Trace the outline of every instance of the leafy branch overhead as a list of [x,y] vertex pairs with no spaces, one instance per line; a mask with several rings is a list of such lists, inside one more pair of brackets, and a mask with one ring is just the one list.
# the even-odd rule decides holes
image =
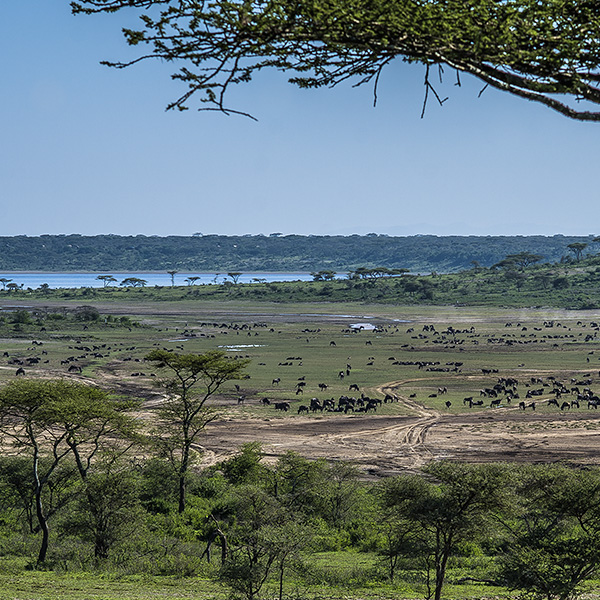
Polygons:
[[169,0],[79,0],[71,3],[74,13],[115,12],[124,8],[141,10],[140,29],[123,29],[129,45],[147,45],[148,51],[129,63],[105,63],[121,68],[151,57],[182,63],[172,78],[186,82],[188,90],[168,107],[185,110],[191,97],[198,93],[207,110],[238,112],[227,107],[225,97],[232,85],[248,82],[259,70],[272,67],[290,74],[290,81],[302,87],[334,86],[348,79],[356,85],[373,83],[376,98],[378,80],[384,67],[395,59],[426,65],[426,94],[431,90],[442,103],[429,78],[430,67],[437,65],[455,68],[459,85],[461,72],[471,74],[486,85],[547,106],[574,120],[600,121],[600,70],[600,7],[595,0],[399,0]]

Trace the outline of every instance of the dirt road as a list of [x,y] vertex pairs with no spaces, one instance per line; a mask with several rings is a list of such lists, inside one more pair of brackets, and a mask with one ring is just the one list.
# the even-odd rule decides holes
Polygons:
[[[441,413],[427,409],[408,398],[399,395],[399,400],[412,410],[412,416],[384,416],[369,414],[325,414],[321,417],[281,418],[266,407],[264,419],[224,420],[212,423],[202,441],[206,462],[214,462],[234,453],[240,444],[257,440],[261,442],[269,460],[274,460],[288,450],[295,451],[306,457],[353,461],[369,477],[375,478],[415,470],[430,460],[447,459],[475,462],[509,461],[535,463],[563,461],[575,464],[600,464],[600,411],[584,409],[554,413],[525,411],[514,408],[484,409],[453,413]],[[377,389],[383,393],[397,393],[401,382],[392,382]]]

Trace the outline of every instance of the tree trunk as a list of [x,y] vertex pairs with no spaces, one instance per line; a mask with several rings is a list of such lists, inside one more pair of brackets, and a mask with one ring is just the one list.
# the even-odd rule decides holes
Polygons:
[[442,552],[441,556],[436,562],[436,578],[435,585],[434,600],[441,600],[442,591],[444,583],[447,561],[449,556],[449,552],[446,548]]
[[186,500],[186,479],[185,474],[180,474],[179,479],[179,500],[178,511],[180,514],[184,512],[185,508]]
[[34,458],[34,468],[35,494],[36,514],[40,528],[42,532],[42,543],[38,555],[37,564],[39,565],[45,562],[49,543],[49,530],[47,520],[43,510],[42,495],[42,484],[39,478],[38,465],[38,459],[36,455]]
[[179,468],[179,502],[178,511],[180,514],[184,512],[186,503],[186,485],[187,473],[189,466],[189,461],[191,442],[188,438],[188,431],[184,429],[184,443],[180,467]]

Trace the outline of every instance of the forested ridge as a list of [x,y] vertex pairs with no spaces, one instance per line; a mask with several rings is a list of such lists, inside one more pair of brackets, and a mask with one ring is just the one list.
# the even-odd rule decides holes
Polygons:
[[423,235],[396,237],[375,234],[343,236],[263,235],[241,236],[206,235],[182,236],[128,236],[108,235],[86,236],[74,235],[56,235],[0,237],[0,271],[32,270],[37,271],[144,271],[175,269],[193,272],[235,269],[247,271],[310,271],[324,269],[343,271],[363,267],[406,268],[414,272],[453,272],[472,267],[474,261],[483,266],[491,266],[511,254],[529,252],[541,255],[544,262],[556,262],[568,254],[567,245],[574,243],[587,243],[590,251],[594,252],[593,236],[445,236]]

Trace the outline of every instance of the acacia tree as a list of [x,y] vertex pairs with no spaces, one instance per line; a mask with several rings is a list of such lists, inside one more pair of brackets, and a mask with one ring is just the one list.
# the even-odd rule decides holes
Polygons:
[[110,285],[110,283],[116,282],[117,280],[114,276],[110,275],[99,275],[95,278],[103,282],[103,287],[106,287]]
[[232,279],[232,280],[234,284],[237,284],[238,283],[240,278],[243,273],[239,272],[230,272],[226,274]]
[[539,600],[571,600],[581,595],[583,582],[596,577],[600,571],[600,472],[597,468],[581,470],[552,465],[525,468],[515,482],[516,495],[506,526],[509,533],[505,554],[501,562],[501,572],[510,588],[520,590]]
[[128,277],[121,281],[120,286],[129,287],[129,286],[134,287],[143,287],[147,284],[147,280],[135,277]]
[[123,514],[124,507],[132,507],[131,492],[128,485],[123,485],[123,471],[119,461],[138,439],[136,421],[126,413],[138,404],[134,401],[119,401],[109,398],[106,393],[98,389],[77,385],[69,387],[72,393],[63,396],[57,406],[55,418],[56,424],[66,432],[65,441],[75,461],[77,471],[84,486],[84,495],[88,516],[81,521],[94,543],[94,554],[97,559],[107,558],[121,523],[128,520]]
[[[71,5],[75,13],[114,12],[123,8],[136,8],[142,11],[140,29],[124,29],[128,44],[149,46],[139,58],[125,63],[106,63],[123,68],[149,57],[182,62],[181,70],[172,76],[188,85],[187,92],[170,104],[168,108],[186,109],[193,94],[200,94],[208,109],[235,112],[227,107],[225,97],[230,86],[249,81],[259,70],[269,67],[291,73],[290,81],[302,87],[333,86],[351,79],[358,85],[373,82],[376,97],[378,80],[384,68],[395,59],[424,64],[425,71],[425,97],[431,92],[441,104],[430,77],[431,68],[447,66],[456,71],[456,81],[460,85],[460,73],[470,74],[489,86],[545,105],[573,119],[599,121],[600,114],[595,105],[600,104],[600,16],[596,0],[433,0],[429,2],[369,0],[290,0],[268,1],[219,0],[209,3],[198,0],[75,0]],[[579,100],[587,101],[580,108]]]
[[514,254],[510,254],[491,267],[494,268],[501,268],[512,269],[517,267],[522,270],[535,263],[541,261],[544,257],[541,255],[525,251]]
[[167,391],[167,397],[159,410],[160,426],[155,430],[157,447],[169,461],[177,476],[179,501],[178,508],[180,513],[185,510],[186,498],[186,486],[193,446],[208,423],[216,418],[216,414],[206,406],[207,401],[215,394],[226,381],[240,378],[249,360],[231,360],[221,351],[214,350],[201,354],[179,354],[162,350],[154,350],[145,357],[159,368],[167,375],[157,383]]
[[577,242],[570,244],[566,247],[573,252],[577,261],[581,260],[582,255],[583,251],[587,248],[588,244],[586,243],[580,242]]
[[[448,561],[460,541],[470,539],[483,531],[486,517],[504,504],[506,483],[505,478],[506,469],[500,465],[468,465],[441,461],[430,465],[423,470],[435,479],[430,482],[419,476],[398,477],[387,481],[383,489],[382,500],[386,510],[394,509],[397,518],[406,518],[412,527],[418,526],[417,532],[412,534],[419,540],[421,554],[429,580],[429,572],[434,571],[433,599],[440,600],[444,585]],[[394,551],[400,551],[405,544],[399,544]]]
[[[45,563],[49,544],[48,513],[44,505],[44,493],[56,472],[69,456],[74,457],[83,482],[101,448],[108,439],[113,439],[116,432],[124,429],[124,415],[102,390],[79,383],[60,380],[19,380],[10,383],[0,390],[0,428],[4,436],[12,441],[15,448],[28,457],[35,501],[35,514],[42,537],[37,563]],[[92,501],[89,509],[93,509]]]
[[180,271],[176,270],[169,270],[166,272],[170,275],[171,279],[171,282],[172,288],[175,284],[175,275]]

